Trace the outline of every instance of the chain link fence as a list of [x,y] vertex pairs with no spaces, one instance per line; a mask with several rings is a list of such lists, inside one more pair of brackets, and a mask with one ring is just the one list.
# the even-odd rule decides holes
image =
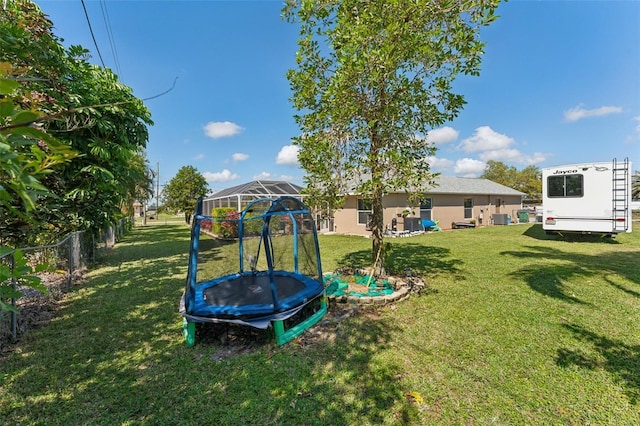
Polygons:
[[[79,281],[89,265],[99,259],[102,253],[112,247],[133,225],[133,219],[126,218],[119,221],[106,229],[96,238],[92,233],[85,231],[74,232],[67,235],[54,244],[43,246],[20,248],[29,265],[33,266],[43,264],[47,265],[46,271],[35,274],[41,279],[41,283],[47,288],[48,293],[42,293],[30,287],[23,286],[11,279],[1,285],[10,285],[13,289],[22,293],[22,297],[2,300],[16,308],[18,312],[0,312],[0,353],[4,344],[14,340],[28,329],[46,322],[52,317],[55,303],[63,297],[64,293],[70,290],[74,282]],[[10,268],[11,273],[16,266],[13,251],[0,257],[0,265]]]

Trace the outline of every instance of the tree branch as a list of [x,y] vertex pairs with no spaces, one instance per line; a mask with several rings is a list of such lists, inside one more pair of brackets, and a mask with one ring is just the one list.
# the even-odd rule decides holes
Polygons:
[[15,123],[0,127],[0,131],[3,131],[17,128],[30,126],[30,125],[43,122],[62,117],[62,116],[90,108],[98,108],[128,104],[129,104],[141,101],[145,101],[157,98],[168,93],[174,89],[178,77],[176,77],[171,88],[159,94],[143,99],[135,99],[127,101],[123,101],[112,103],[108,103],[78,107],[56,112],[58,113],[44,115],[34,119],[18,123]]

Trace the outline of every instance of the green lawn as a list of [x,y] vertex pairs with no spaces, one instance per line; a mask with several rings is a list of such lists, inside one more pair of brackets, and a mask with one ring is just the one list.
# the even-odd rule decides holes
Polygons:
[[[429,290],[406,301],[322,326],[329,332],[324,340],[310,341],[303,338],[279,348],[257,333],[255,344],[232,356],[223,356],[225,349],[216,338],[205,339],[192,348],[184,347],[181,336],[181,319],[177,310],[185,279],[189,231],[183,224],[138,227],[104,257],[104,261],[70,292],[51,323],[23,337],[15,351],[0,361],[0,424],[251,425],[364,425],[369,424],[640,425],[640,232],[622,235],[615,240],[546,237],[537,224],[440,232],[412,238],[390,240],[389,270],[401,271],[410,268],[425,274]],[[371,263],[370,240],[358,237],[324,236],[320,239],[325,272],[340,266],[364,266]],[[407,398],[406,392],[418,392],[423,399],[420,404]]]

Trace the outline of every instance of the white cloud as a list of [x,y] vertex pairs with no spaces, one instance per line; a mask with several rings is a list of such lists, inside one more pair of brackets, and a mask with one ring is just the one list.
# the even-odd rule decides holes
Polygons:
[[635,128],[635,132],[636,138],[640,140],[640,116],[637,116],[632,119],[638,122],[638,123]]
[[443,158],[438,158],[434,156],[428,156],[426,159],[429,164],[431,169],[435,171],[439,172],[450,169],[453,165],[455,163],[451,160]]
[[507,148],[516,142],[513,139],[505,135],[496,132],[488,126],[481,126],[476,129],[474,135],[468,138],[463,140],[459,147],[466,153],[491,150],[498,150]]
[[524,158],[521,162],[527,165],[532,165],[539,164],[544,162],[549,158],[549,154],[539,153],[541,152],[536,152],[531,156],[525,156]]
[[204,158],[204,154],[200,154],[196,155],[193,159],[197,161],[198,160],[200,160]]
[[485,151],[479,154],[479,158],[485,162],[490,160],[508,162],[519,162],[523,155],[519,150],[515,149],[500,149],[494,150]]
[[234,153],[232,156],[233,161],[235,162],[244,161],[248,159],[249,157],[249,155],[244,153]]
[[245,130],[240,126],[234,123],[227,121],[223,122],[211,122],[207,123],[204,127],[205,134],[209,137],[214,139],[233,136]]
[[486,164],[485,162],[469,158],[462,158],[464,159],[457,160],[454,168],[454,172],[459,176],[470,177],[475,177],[483,172],[485,168]]
[[542,163],[548,158],[547,154],[536,152],[531,156],[527,155],[516,149],[503,149],[499,150],[491,150],[483,152],[478,155],[480,159],[486,162],[490,160],[512,163],[516,163],[523,164],[528,166]]
[[287,145],[283,146],[277,156],[276,161],[277,164],[288,165],[296,165],[298,161],[298,155],[299,147],[295,145]]
[[427,135],[427,140],[435,145],[442,145],[447,143],[454,142],[458,138],[459,132],[451,127],[446,126],[440,128],[429,131]]
[[584,118],[593,117],[603,116],[622,112],[622,108],[614,106],[604,106],[597,108],[589,110],[583,108],[581,104],[577,106],[564,111],[564,116],[565,120],[571,122],[579,120]]
[[273,176],[268,172],[264,171],[259,174],[254,176],[253,179],[254,180],[267,180],[271,178]]
[[227,169],[222,170],[224,171],[218,172],[206,172],[202,173],[202,174],[207,182],[226,182],[235,180],[239,178],[240,176],[232,172]]

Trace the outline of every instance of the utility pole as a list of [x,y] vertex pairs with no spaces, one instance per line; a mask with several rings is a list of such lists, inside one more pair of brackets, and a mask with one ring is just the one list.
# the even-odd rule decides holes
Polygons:
[[159,162],[157,162],[156,175],[156,215],[160,214],[159,213],[159,183],[160,179],[159,168]]

